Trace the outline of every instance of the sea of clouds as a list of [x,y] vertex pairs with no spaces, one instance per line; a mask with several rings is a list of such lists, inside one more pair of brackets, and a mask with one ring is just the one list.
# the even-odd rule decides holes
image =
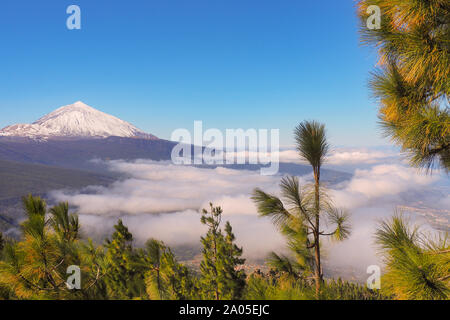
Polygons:
[[[108,186],[91,186],[75,192],[62,190],[52,192],[53,201],[67,201],[77,209],[85,236],[101,239],[110,234],[117,219],[121,218],[133,234],[139,246],[151,237],[163,240],[170,246],[197,245],[201,236],[206,231],[200,222],[200,209],[209,207],[210,202],[224,209],[224,219],[231,222],[239,245],[243,246],[245,256],[251,260],[263,259],[270,251],[285,251],[285,242],[269,219],[259,217],[255,206],[250,197],[253,190],[257,187],[274,194],[278,194],[281,175],[261,176],[258,171],[238,170],[220,167],[215,169],[176,165],[170,163],[145,160],[129,161],[109,161],[104,163],[111,171],[123,174],[123,178]],[[350,179],[328,187],[336,206],[348,208],[352,214],[353,231],[351,237],[342,243],[324,242],[324,252],[329,263],[342,268],[351,267],[365,272],[367,265],[382,264],[373,243],[373,234],[380,219],[390,216],[398,205],[413,205],[417,204],[438,208],[448,208],[450,200],[447,176],[437,171],[431,176],[412,168],[393,150],[354,149],[334,149],[327,161],[326,167],[353,173]],[[280,151],[280,161],[301,163],[295,150],[288,149]],[[300,177],[301,183],[307,183],[311,175]]]

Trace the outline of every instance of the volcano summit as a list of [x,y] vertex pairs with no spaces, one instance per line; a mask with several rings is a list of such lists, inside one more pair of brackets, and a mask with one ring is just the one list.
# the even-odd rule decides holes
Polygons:
[[87,105],[80,101],[69,105],[63,106],[39,119],[31,124],[17,124],[5,127],[0,132],[0,136],[17,137],[23,137],[35,139],[68,138],[104,138],[113,136],[118,137],[148,139],[153,140],[158,138],[153,135],[146,133],[129,123],[113,116],[100,111]]

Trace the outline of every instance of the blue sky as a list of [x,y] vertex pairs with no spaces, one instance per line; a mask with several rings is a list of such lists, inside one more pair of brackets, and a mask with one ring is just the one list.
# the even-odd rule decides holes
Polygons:
[[[80,100],[94,107],[128,121],[162,138],[168,138],[175,128],[193,129],[193,120],[203,120],[204,128],[280,128],[282,145],[292,144],[292,131],[296,124],[305,119],[316,119],[326,123],[332,144],[350,146],[368,146],[388,144],[381,137],[376,115],[376,106],[367,87],[367,81],[376,61],[375,50],[359,45],[358,23],[355,13],[355,2],[350,0],[307,1],[293,0],[149,0],[107,1],[101,0],[41,1],[2,0],[0,15],[0,127],[15,123],[31,122],[60,106]],[[66,9],[71,3],[81,7],[82,30],[67,30],[66,25]]]

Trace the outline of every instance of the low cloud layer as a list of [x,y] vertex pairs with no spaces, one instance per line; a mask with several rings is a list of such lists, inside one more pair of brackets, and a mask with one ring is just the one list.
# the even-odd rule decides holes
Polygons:
[[[390,162],[395,159],[397,161],[399,160],[398,155],[393,149],[384,148],[382,149],[358,148],[338,148],[330,151],[330,153],[325,161],[329,165],[345,166],[358,165],[377,164]],[[306,163],[300,159],[297,151],[293,148],[287,148],[279,152],[280,162]]]
[[205,169],[187,166],[179,166],[166,162],[158,162],[141,160],[133,162],[115,161],[104,163],[113,171],[126,174],[129,178],[113,183],[110,187],[92,186],[75,193],[69,193],[65,191],[55,191],[51,195],[55,201],[67,201],[77,208],[85,235],[99,239],[110,233],[118,218],[122,218],[134,235],[140,245],[151,237],[161,239],[171,245],[198,244],[200,236],[206,231],[200,222],[200,209],[209,207],[209,202],[222,207],[224,211],[224,219],[231,222],[240,245],[244,246],[248,257],[257,259],[265,256],[267,252],[279,248],[283,243],[282,239],[268,219],[258,219],[256,208],[250,199],[251,193],[255,187],[260,187],[269,192],[274,193],[278,191],[279,176],[261,176],[258,171],[234,170],[225,168]]
[[[85,235],[101,238],[109,234],[118,217],[122,218],[140,244],[150,237],[158,238],[173,246],[188,244],[197,244],[205,229],[200,223],[200,210],[209,206],[209,201],[224,208],[224,219],[231,222],[240,245],[244,246],[245,255],[250,258],[263,258],[270,250],[284,250],[284,241],[268,219],[258,217],[255,206],[249,197],[256,186],[270,193],[278,193],[281,176],[261,176],[258,171],[235,170],[224,168],[208,169],[174,165],[170,163],[141,160],[133,162],[115,161],[104,163],[112,171],[126,174],[127,178],[116,182],[108,187],[92,186],[76,192],[56,191],[51,194],[54,201],[67,201],[78,210]],[[336,205],[349,208],[353,214],[353,236],[342,244],[326,244],[325,251],[331,264],[340,265],[359,265],[360,269],[379,260],[376,256],[372,243],[372,236],[378,218],[391,215],[396,205],[405,205],[407,201],[425,203],[429,200],[427,196],[435,185],[442,184],[442,179],[439,175],[427,176],[403,165],[400,160],[386,164],[379,164],[380,160],[392,157],[391,155],[361,151],[334,153],[336,163],[349,157],[354,159],[356,165],[360,160],[362,169],[354,170],[353,178],[336,185],[329,186]],[[449,198],[444,196],[437,200],[447,204]],[[304,182],[307,177],[303,177],[300,181]]]
[[174,165],[167,162],[157,162],[141,160],[130,163],[121,161],[115,161],[107,163],[112,171],[128,174],[130,178],[116,182],[108,187],[100,187],[96,186],[85,188],[82,193],[72,194],[67,194],[62,191],[57,191],[52,194],[57,199],[68,199],[72,205],[79,207],[79,212],[83,214],[106,215],[115,215],[122,214],[139,215],[145,213],[157,213],[182,211],[188,209],[197,210],[205,206],[211,201],[222,206],[228,214],[256,214],[256,209],[248,199],[252,191],[256,186],[272,191],[276,190],[279,178],[274,176],[263,176],[257,171],[234,170],[220,167],[215,169],[205,169],[188,166]]
[[352,179],[339,185],[336,190],[332,190],[334,200],[336,204],[350,208],[355,208],[367,206],[386,205],[390,204],[395,205],[399,204],[399,195],[403,193],[424,190],[428,186],[437,181],[440,177],[423,175],[418,174],[417,170],[399,165],[377,165],[369,169],[357,169]]

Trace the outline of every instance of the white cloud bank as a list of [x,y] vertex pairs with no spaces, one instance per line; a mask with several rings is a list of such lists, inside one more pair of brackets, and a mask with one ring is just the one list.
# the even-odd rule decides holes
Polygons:
[[224,219],[231,222],[240,244],[244,246],[248,257],[260,258],[265,256],[267,252],[279,248],[283,243],[282,239],[268,219],[258,219],[256,208],[250,199],[251,193],[255,187],[260,187],[270,192],[278,191],[279,176],[263,176],[257,171],[234,170],[225,168],[207,169],[174,165],[167,162],[159,162],[140,160],[135,162],[113,161],[107,163],[112,171],[128,174],[129,178],[113,183],[110,187],[92,186],[75,193],[69,193],[65,191],[56,191],[51,194],[55,201],[67,201],[77,208],[85,235],[103,237],[110,233],[118,217],[122,218],[140,244],[150,237],[161,239],[170,245],[198,244],[200,237],[205,231],[200,222],[200,209],[209,207],[209,202],[222,207],[224,211]]
[[83,193],[67,194],[62,191],[57,191],[52,194],[57,199],[68,199],[72,205],[79,207],[79,212],[83,214],[108,215],[128,214],[133,215],[139,215],[143,213],[157,213],[181,211],[187,209],[197,210],[207,205],[209,201],[219,204],[226,210],[226,214],[256,214],[256,209],[249,200],[252,190],[257,186],[273,191],[277,189],[279,177],[269,176],[262,176],[256,171],[233,170],[219,167],[215,169],[205,169],[187,166],[179,166],[164,162],[157,162],[141,160],[133,162],[114,161],[109,163],[110,169],[114,171],[128,174],[130,178],[116,182],[108,187],[95,186],[86,188]]
[[357,169],[353,177],[350,181],[342,183],[337,190],[332,190],[334,200],[337,205],[353,208],[383,204],[383,205],[390,204],[394,205],[398,204],[399,194],[410,191],[420,191],[440,178],[436,176],[428,176],[419,174],[416,169],[406,167],[399,165],[378,165],[368,169]]
[[[330,151],[330,153],[326,160],[327,165],[334,165],[338,166],[343,165],[347,166],[351,165],[374,164],[386,163],[395,159],[398,161],[398,154],[389,149],[380,150],[367,148],[337,148]],[[279,152],[280,163],[281,162],[306,163],[299,158],[299,155],[295,148],[287,148]]]

